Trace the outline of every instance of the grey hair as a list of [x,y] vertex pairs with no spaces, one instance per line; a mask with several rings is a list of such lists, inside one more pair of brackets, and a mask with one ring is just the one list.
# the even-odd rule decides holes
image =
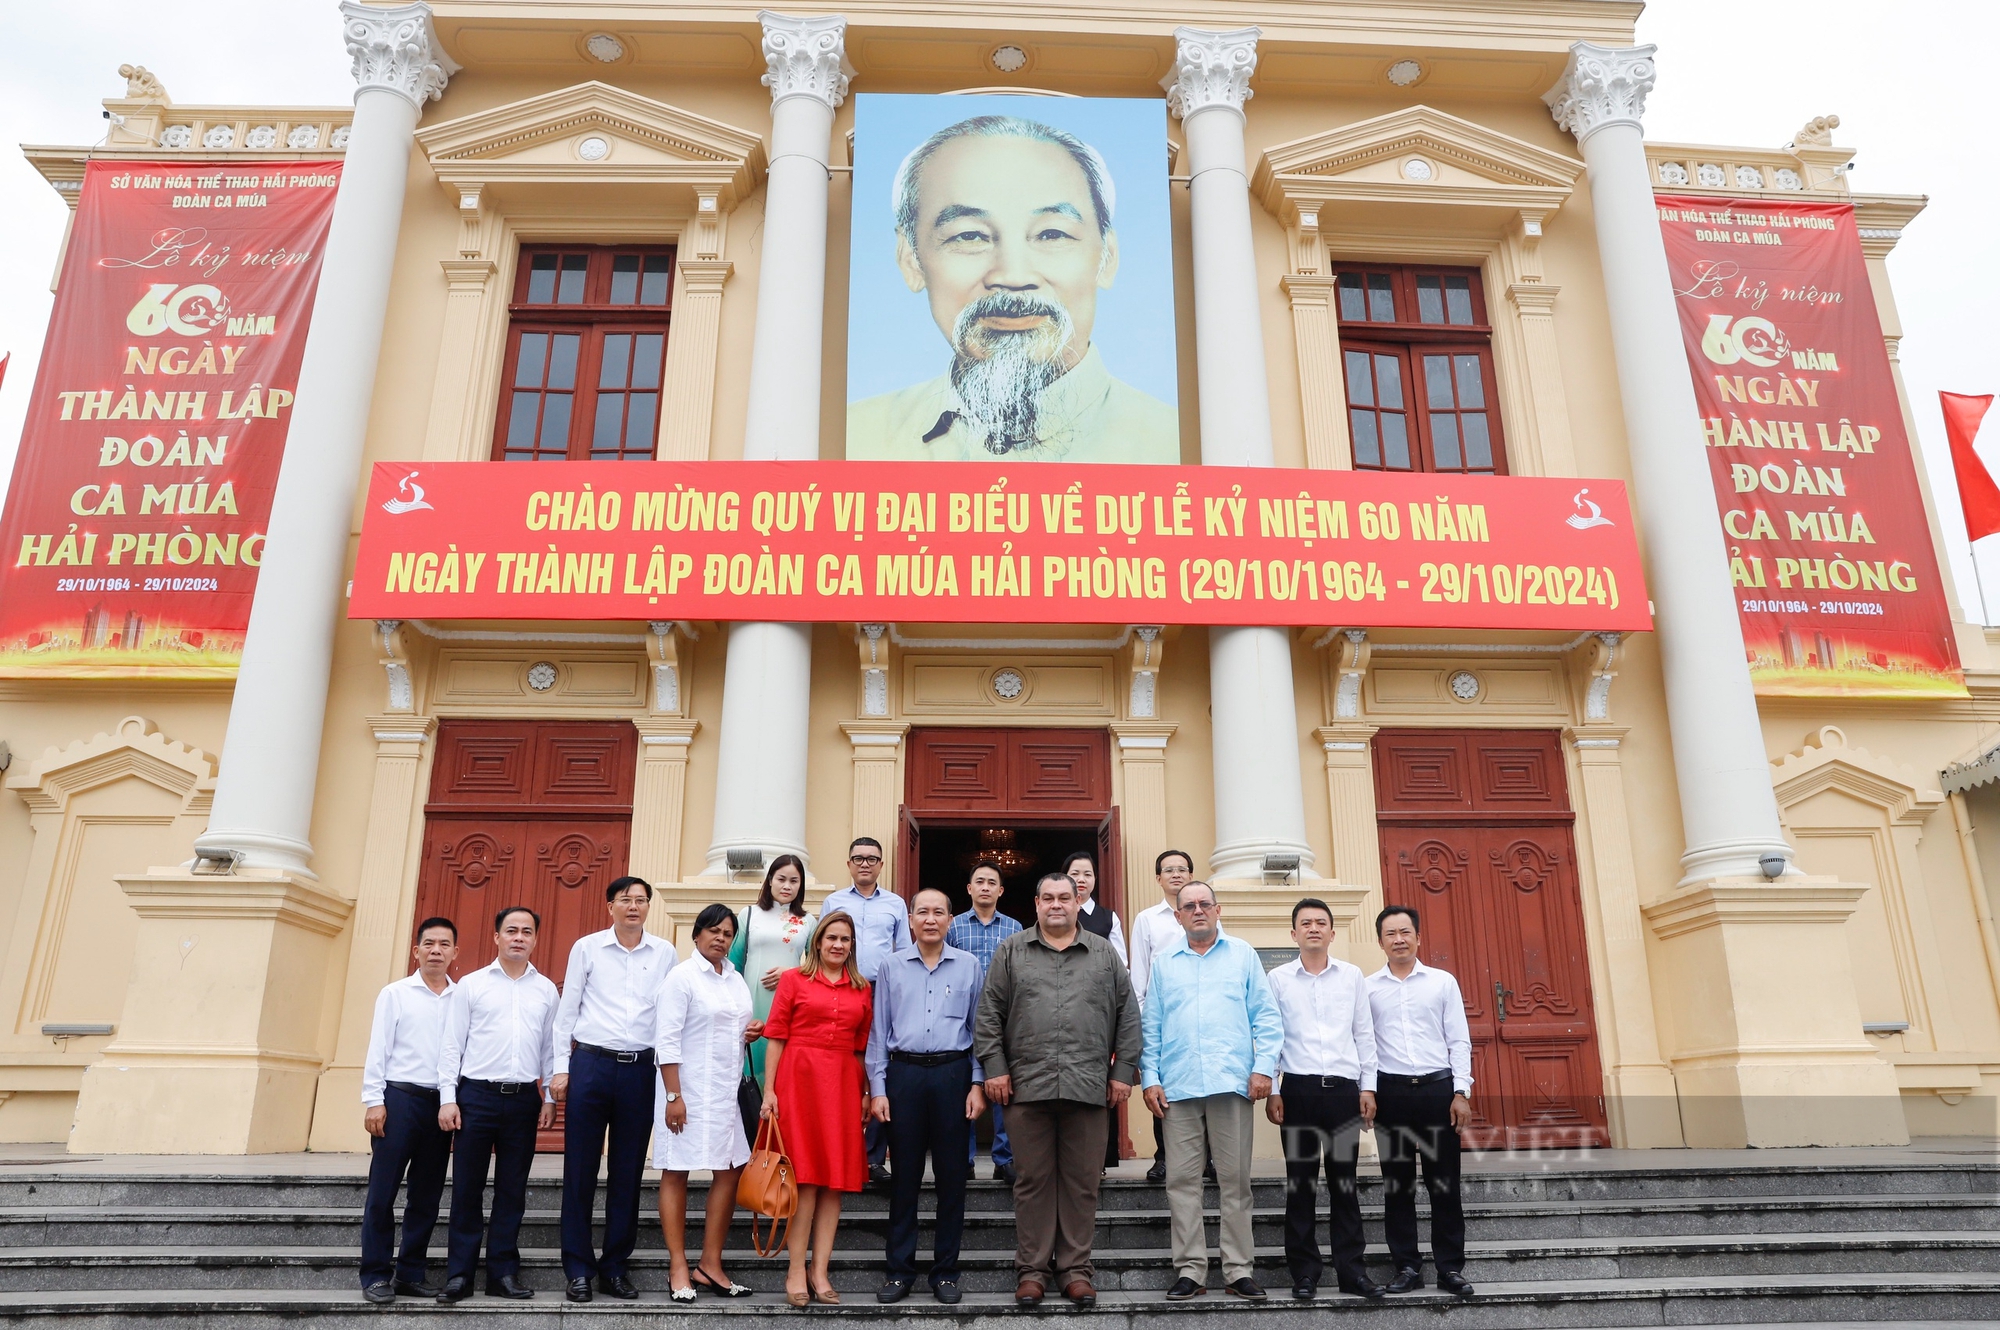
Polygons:
[[1112,228],[1116,204],[1115,185],[1105,161],[1095,148],[1071,133],[1031,120],[1015,116],[983,115],[967,119],[938,130],[904,158],[893,179],[891,203],[898,233],[914,247],[916,243],[918,200],[917,176],[932,157],[949,142],[964,137],[1017,138],[1054,144],[1068,152],[1082,170],[1089,187],[1101,236]]

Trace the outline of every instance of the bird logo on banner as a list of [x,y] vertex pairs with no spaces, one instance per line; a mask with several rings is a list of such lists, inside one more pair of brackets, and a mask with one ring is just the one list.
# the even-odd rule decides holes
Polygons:
[[1586,498],[1590,491],[1586,486],[1573,496],[1573,503],[1577,511],[1565,519],[1566,524],[1578,530],[1586,530],[1594,527],[1615,525],[1612,519],[1603,516],[1601,508],[1597,503]]
[[433,506],[426,501],[424,488],[415,483],[419,472],[413,470],[399,482],[397,496],[386,501],[381,505],[386,512],[398,515],[421,509],[434,511]]

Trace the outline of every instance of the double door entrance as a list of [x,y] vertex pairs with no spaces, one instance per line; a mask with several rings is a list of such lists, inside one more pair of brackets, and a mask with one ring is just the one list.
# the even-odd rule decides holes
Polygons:
[[1381,730],[1373,740],[1385,903],[1412,905],[1421,915],[1421,961],[1456,976],[1465,1001],[1473,1053],[1475,1127],[1465,1135],[1470,1148],[1575,1148],[1608,1144],[1573,835],[1559,737],[1551,731]]
[[[1122,849],[1118,811],[1112,803],[1109,733],[1104,730],[921,728],[909,732],[906,750],[906,785],[894,850],[894,888],[907,899],[920,889],[935,888],[951,897],[954,913],[970,908],[967,884],[973,869],[985,863],[998,870],[1004,887],[999,909],[1027,925],[1034,924],[1034,888],[1041,875],[1062,871],[1064,860],[1077,850],[1091,854],[1097,876],[1094,897],[1098,907],[1116,912],[1122,903]],[[1134,1158],[1128,1107],[1120,1110],[1116,1126],[1120,1158]]]
[[[432,915],[453,919],[461,944],[454,979],[490,964],[496,956],[494,918],[497,910],[523,904],[542,917],[532,964],[561,987],[571,946],[582,936],[608,927],[604,889],[627,870],[638,733],[628,722],[446,720],[441,722],[426,815],[422,862],[413,925]],[[561,1118],[553,1131],[542,1134],[541,1150],[561,1150]]]

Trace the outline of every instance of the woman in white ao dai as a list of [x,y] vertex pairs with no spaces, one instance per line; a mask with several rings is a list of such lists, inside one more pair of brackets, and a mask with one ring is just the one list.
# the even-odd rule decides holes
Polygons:
[[[741,975],[726,960],[737,929],[735,915],[722,905],[710,905],[697,916],[693,933],[694,956],[670,972],[658,1003],[655,1048],[662,1084],[657,1093],[653,1164],[663,1170],[659,1195],[663,1236],[670,1255],[671,1296],[677,1301],[692,1300],[700,1286],[726,1297],[748,1293],[721,1268],[721,1247],[734,1211],[737,1178],[750,1153],[737,1103],[737,1088],[744,1069],[746,1043],[761,1034],[762,1022],[752,1022],[752,996]],[[712,1171],[701,1259],[694,1269],[688,1267],[685,1238],[688,1172],[699,1169]]]

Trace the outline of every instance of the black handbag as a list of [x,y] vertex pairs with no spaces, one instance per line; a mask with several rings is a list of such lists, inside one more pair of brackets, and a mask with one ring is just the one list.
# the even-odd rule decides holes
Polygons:
[[743,1075],[739,1080],[737,1094],[738,1106],[744,1129],[746,1141],[755,1141],[763,1099],[762,1089],[754,1074],[754,1065],[746,1046]]

